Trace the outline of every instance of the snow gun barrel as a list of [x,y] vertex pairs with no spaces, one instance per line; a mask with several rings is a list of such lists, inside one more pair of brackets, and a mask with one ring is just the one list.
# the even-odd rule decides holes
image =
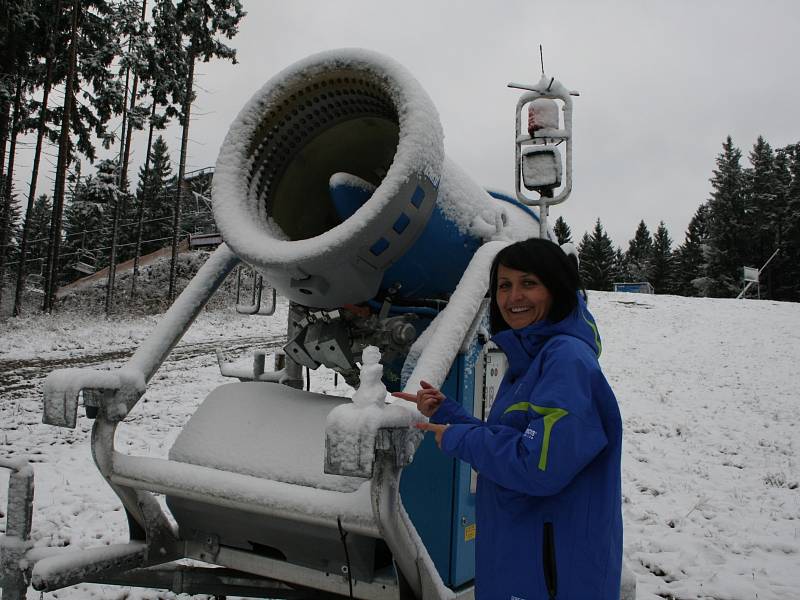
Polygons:
[[331,308],[368,301],[388,291],[394,298],[446,298],[451,293],[478,246],[506,223],[506,202],[498,202],[444,158],[442,129],[435,106],[416,80],[397,62],[375,53],[350,49],[317,54],[293,65],[270,80],[256,93],[235,119],[220,152],[213,182],[213,209],[218,228],[227,244],[246,262],[258,270],[283,295],[304,307]]

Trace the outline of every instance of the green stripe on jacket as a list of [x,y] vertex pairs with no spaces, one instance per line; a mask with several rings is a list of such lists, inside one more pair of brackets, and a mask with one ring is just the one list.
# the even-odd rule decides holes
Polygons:
[[547,460],[552,428],[559,419],[568,414],[568,411],[560,408],[538,406],[528,402],[519,402],[508,407],[503,414],[516,411],[525,411],[532,410],[537,413],[544,416],[544,435],[538,468],[543,471],[546,470]]

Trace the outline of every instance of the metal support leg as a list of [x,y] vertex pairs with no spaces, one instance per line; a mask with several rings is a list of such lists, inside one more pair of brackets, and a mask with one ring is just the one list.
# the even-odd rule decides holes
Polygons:
[[0,459],[0,467],[11,470],[8,488],[8,501],[6,517],[6,535],[0,537],[0,584],[3,600],[24,600],[28,589],[27,572],[19,565],[29,547],[32,518],[34,487],[34,474],[31,466],[26,460],[9,461]]

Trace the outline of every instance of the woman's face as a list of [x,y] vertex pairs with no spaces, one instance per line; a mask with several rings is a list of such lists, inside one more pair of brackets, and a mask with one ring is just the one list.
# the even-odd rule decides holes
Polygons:
[[510,268],[500,264],[498,267],[497,278],[496,301],[502,317],[511,328],[519,329],[546,318],[549,313],[553,300],[552,295],[536,275]]

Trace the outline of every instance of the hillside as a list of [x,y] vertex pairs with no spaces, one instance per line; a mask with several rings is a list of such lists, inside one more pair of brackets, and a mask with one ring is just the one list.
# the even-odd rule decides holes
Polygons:
[[[800,443],[797,415],[800,353],[800,304],[590,292],[590,309],[595,313],[604,342],[601,363],[618,397],[624,420],[623,487],[626,559],[638,577],[639,599],[781,600],[800,597],[800,470],[796,456]],[[36,461],[37,491],[33,533],[37,544],[86,546],[121,541],[126,535],[125,520],[116,499],[91,464],[88,445],[90,422],[82,418],[74,432],[41,425],[41,381],[51,365],[119,366],[123,353],[136,346],[156,322],[157,317],[131,317],[112,322],[65,313],[60,316],[19,319],[0,324],[0,379],[0,456],[27,456]],[[247,346],[274,347],[285,329],[285,305],[275,318],[242,317],[229,310],[204,311],[173,362],[167,363],[152,382],[147,395],[117,436],[130,453],[165,456],[180,427],[211,388],[221,383],[212,349],[216,344],[233,348],[232,356],[245,357]],[[123,598],[123,592],[86,585],[43,597],[48,598]],[[345,395],[351,392],[340,380],[336,388],[330,374],[313,374],[312,389]],[[154,592],[132,591],[128,598],[172,597]],[[5,506],[6,474],[0,471],[0,506]]]

